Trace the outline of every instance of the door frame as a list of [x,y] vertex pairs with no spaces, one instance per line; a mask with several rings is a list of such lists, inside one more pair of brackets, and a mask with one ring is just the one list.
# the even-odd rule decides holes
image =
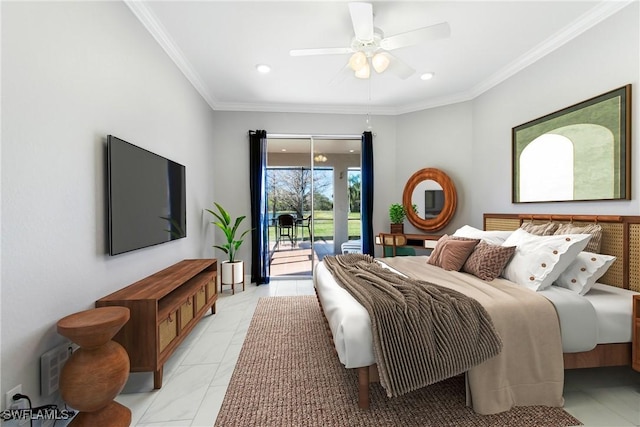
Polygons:
[[[297,134],[271,133],[267,132],[267,148],[269,143],[269,139],[305,139],[310,141],[309,162],[311,166],[311,211],[312,215],[311,224],[312,231],[314,226],[314,218],[313,214],[314,210],[314,181],[313,176],[315,163],[314,159],[315,141],[318,140],[345,140],[362,141],[362,134]],[[294,279],[307,278],[310,276],[302,275],[297,276],[276,276],[280,279]],[[311,260],[312,265],[311,269],[312,273],[315,266],[315,259],[313,256]],[[312,253],[315,249],[313,240],[311,240],[311,247]],[[261,228],[265,226],[265,224],[261,224]],[[267,189],[265,186],[264,190],[266,193]],[[335,238],[335,227],[334,229],[334,240]]]

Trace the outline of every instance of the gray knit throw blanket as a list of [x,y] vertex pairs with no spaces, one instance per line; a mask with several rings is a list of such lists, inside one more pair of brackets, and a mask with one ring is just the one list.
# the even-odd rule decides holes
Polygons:
[[498,354],[502,348],[502,343],[487,312],[477,301],[453,290],[418,280],[406,278],[380,266],[371,256],[358,254],[325,256],[323,261],[338,283],[351,293],[358,302],[366,308],[371,319],[374,353],[381,383],[389,397],[398,396],[464,372],[470,368]]

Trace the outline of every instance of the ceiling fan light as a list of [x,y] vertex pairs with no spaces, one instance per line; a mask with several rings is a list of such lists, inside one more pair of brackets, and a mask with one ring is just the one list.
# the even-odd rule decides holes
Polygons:
[[326,156],[322,154],[318,154],[314,156],[314,161],[316,162],[323,163],[327,161],[328,160]]
[[367,57],[366,56],[363,52],[360,51],[355,53],[350,57],[349,62],[349,67],[353,70],[357,72],[363,68],[368,65]]
[[365,66],[355,72],[355,77],[362,79],[368,79],[370,76],[370,68],[368,62]]
[[390,63],[389,57],[384,53],[379,53],[375,55],[374,55],[372,59],[372,64],[374,69],[377,73],[381,73],[385,71],[389,65]]

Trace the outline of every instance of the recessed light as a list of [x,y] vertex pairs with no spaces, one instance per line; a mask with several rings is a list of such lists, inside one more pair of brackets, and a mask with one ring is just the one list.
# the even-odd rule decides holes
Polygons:
[[435,73],[431,72],[425,72],[427,73],[423,73],[420,77],[420,79],[424,81],[432,79],[434,77]]
[[281,150],[282,152],[286,152],[287,151],[286,148],[282,148]]
[[265,64],[259,64],[255,66],[257,67],[256,68],[259,73],[264,74],[269,73],[271,69],[271,67]]
[[350,153],[354,153],[356,151],[354,149],[350,149],[349,151]]

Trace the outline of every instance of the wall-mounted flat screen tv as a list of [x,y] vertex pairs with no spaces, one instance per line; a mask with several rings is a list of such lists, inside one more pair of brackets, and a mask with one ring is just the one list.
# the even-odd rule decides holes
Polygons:
[[109,255],[115,255],[181,238],[186,237],[186,211],[185,166],[131,144],[110,134],[107,139],[108,174],[108,201]]

